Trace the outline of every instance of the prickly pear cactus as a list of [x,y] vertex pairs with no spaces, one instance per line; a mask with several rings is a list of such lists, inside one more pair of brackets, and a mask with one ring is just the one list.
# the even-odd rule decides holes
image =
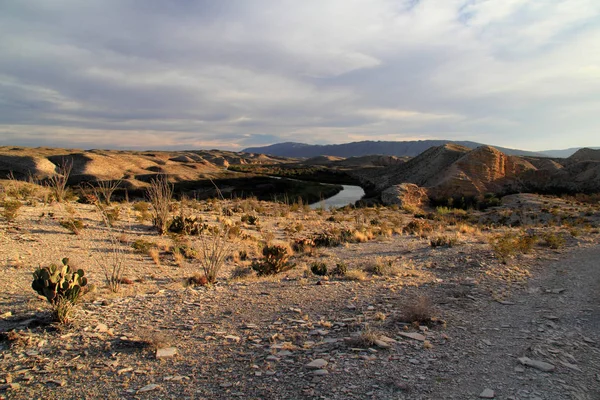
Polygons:
[[82,268],[75,271],[68,265],[69,259],[64,257],[61,265],[57,265],[53,264],[47,267],[38,268],[33,274],[32,288],[39,294],[45,297],[51,304],[55,304],[61,298],[65,298],[75,305],[81,293],[81,288],[87,285],[87,279]]

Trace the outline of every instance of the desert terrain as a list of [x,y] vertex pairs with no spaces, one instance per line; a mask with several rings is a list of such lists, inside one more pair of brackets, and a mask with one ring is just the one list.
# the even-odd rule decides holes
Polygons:
[[[403,178],[422,161],[389,159],[370,166],[352,161],[349,174],[377,189],[381,200],[337,209],[312,209],[300,200],[270,201],[224,195],[213,198],[169,197],[165,233],[157,230],[156,210],[145,192],[165,173],[173,184],[236,173],[206,156],[156,153],[137,156],[86,152],[73,165],[74,184],[60,200],[53,187],[58,157],[74,153],[55,150],[1,149],[2,170],[15,172],[0,188],[0,266],[0,399],[142,398],[355,399],[600,399],[600,203],[597,195],[576,193],[558,195],[523,193],[504,195],[498,191],[526,176],[544,175],[534,162],[505,156],[487,148],[473,150],[444,146],[428,153],[447,174],[434,179],[434,170],[422,171],[418,183]],[[68,265],[84,271],[88,282],[65,322],[58,322],[52,303],[32,289],[32,273],[40,267],[58,264],[66,257]],[[575,183],[597,181],[594,151],[582,161],[573,159],[556,168],[567,183],[567,174],[589,174]],[[462,187],[470,197],[499,190],[464,209],[425,201],[432,194],[448,197]],[[219,155],[230,164],[280,165],[290,160],[267,160],[262,156]],[[119,182],[141,196],[107,196],[99,182]],[[387,180],[375,186],[375,175]],[[91,182],[78,191],[76,183]]]

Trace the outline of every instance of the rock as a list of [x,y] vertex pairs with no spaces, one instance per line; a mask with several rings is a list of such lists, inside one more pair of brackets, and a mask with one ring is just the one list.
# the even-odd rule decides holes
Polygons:
[[148,392],[159,389],[160,387],[159,385],[155,384],[149,384],[141,388],[136,392],[139,393],[143,393]]
[[494,391],[488,388],[486,388],[479,396],[480,398],[487,399],[493,399],[495,398],[495,394]]
[[527,357],[523,357],[518,359],[519,362],[523,365],[535,368],[542,371],[547,372],[551,372],[555,370],[555,366],[549,363],[537,360],[533,360]]
[[399,332],[398,334],[403,337],[409,338],[420,341],[425,341],[426,339],[427,338],[423,335],[418,333],[410,332]]
[[104,333],[108,332],[108,328],[106,324],[100,323],[94,328],[94,330],[95,332]]
[[378,339],[374,341],[374,343],[375,345],[380,348],[387,349],[391,348],[391,345],[386,342],[379,339]]
[[425,202],[429,201],[427,190],[411,183],[404,183],[395,185],[388,188],[381,193],[381,199],[384,204],[388,206],[393,205],[413,207],[421,207]]
[[223,337],[226,338],[224,339],[231,340],[237,342],[238,342],[242,339],[240,337],[233,335],[227,335]]
[[321,376],[328,375],[329,373],[327,370],[323,369],[318,369],[316,370],[315,370],[311,373],[315,376]]
[[310,362],[311,363],[306,364],[306,367],[310,369],[321,369],[328,365],[328,363],[326,360],[322,359],[316,359]]
[[178,354],[178,350],[174,347],[166,347],[168,348],[163,348],[157,349],[156,354],[156,358],[159,359],[171,358]]

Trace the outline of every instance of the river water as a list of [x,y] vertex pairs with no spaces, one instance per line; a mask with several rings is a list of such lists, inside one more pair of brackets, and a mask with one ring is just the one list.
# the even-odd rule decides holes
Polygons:
[[343,207],[349,204],[353,204],[357,201],[361,199],[365,194],[364,190],[361,187],[352,185],[343,185],[343,190],[333,196],[310,205],[311,209],[317,209],[322,208],[326,209]]

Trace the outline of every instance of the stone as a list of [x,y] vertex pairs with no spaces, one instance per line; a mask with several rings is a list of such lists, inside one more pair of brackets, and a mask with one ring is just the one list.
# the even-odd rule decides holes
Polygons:
[[480,398],[487,399],[493,399],[495,398],[495,394],[494,391],[488,388],[487,388],[483,390],[483,391],[479,396]]
[[316,370],[315,370],[311,373],[315,376],[321,376],[328,375],[329,373],[327,370],[323,369],[318,369]]
[[391,348],[391,345],[386,342],[379,339],[378,339],[374,341],[374,344],[378,347],[383,349],[387,349]]
[[321,369],[328,365],[328,363],[326,360],[322,359],[316,359],[310,362],[311,363],[306,364],[306,367],[310,369]]
[[100,323],[94,328],[94,332],[95,331],[99,333],[104,333],[108,332],[108,328],[106,324]]
[[162,359],[171,358],[178,354],[177,348],[173,347],[168,347],[166,348],[161,348],[156,350],[156,358],[158,359]]
[[233,335],[227,335],[223,337],[226,338],[224,339],[231,340],[237,342],[238,342],[242,339],[240,337]]
[[138,393],[144,393],[159,389],[160,387],[159,385],[155,384],[149,384],[141,388],[136,392]]
[[523,365],[531,367],[539,370],[545,372],[551,372],[555,370],[555,366],[549,363],[543,361],[535,360],[531,359],[527,357],[523,357],[518,359],[519,362]]
[[418,333],[412,332],[399,332],[398,334],[403,337],[409,338],[420,341],[425,341],[426,339],[427,338],[423,335]]

